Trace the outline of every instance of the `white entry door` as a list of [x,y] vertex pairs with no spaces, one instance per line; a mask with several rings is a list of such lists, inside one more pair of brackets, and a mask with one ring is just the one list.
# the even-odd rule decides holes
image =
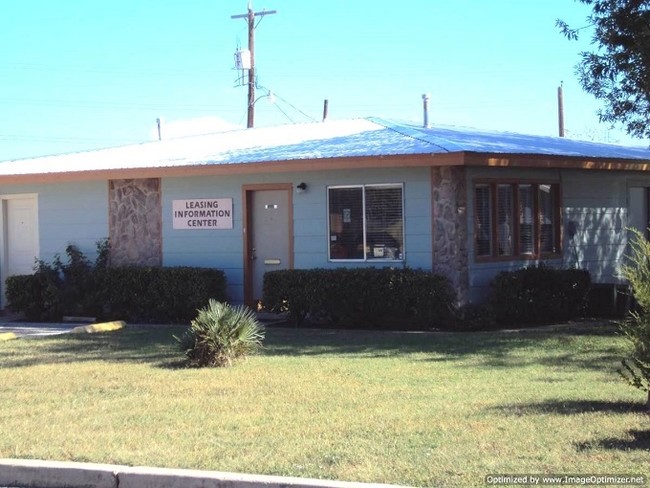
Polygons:
[[647,236],[648,234],[649,219],[648,204],[648,189],[644,187],[629,187],[628,225],[626,226],[639,230],[643,235]]
[[2,197],[3,235],[2,243],[3,247],[1,268],[2,288],[2,304],[4,308],[4,284],[7,277],[14,275],[33,273],[35,261],[39,255],[38,236],[37,201],[36,196],[29,195],[27,196],[18,196]]

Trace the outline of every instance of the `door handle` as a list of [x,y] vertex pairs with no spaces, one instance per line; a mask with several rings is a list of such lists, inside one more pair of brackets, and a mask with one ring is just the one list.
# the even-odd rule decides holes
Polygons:
[[249,258],[251,261],[256,259],[257,258],[256,254],[256,250],[255,248],[251,248],[249,252]]

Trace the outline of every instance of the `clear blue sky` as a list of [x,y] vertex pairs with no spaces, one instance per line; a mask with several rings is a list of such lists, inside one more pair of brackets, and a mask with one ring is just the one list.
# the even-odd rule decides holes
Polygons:
[[[422,121],[422,93],[431,93],[430,120],[434,123],[550,135],[557,135],[557,86],[563,80],[567,134],[571,137],[626,143],[634,142],[621,131],[599,123],[596,114],[599,103],[581,90],[573,71],[580,51],[589,48],[589,32],[578,43],[566,40],[554,25],[558,17],[575,26],[584,26],[588,8],[575,0],[253,0],[254,11],[277,9],[278,14],[263,17],[256,31],[256,65],[259,84],[276,93],[276,106],[263,97],[256,104],[256,126],[274,125],[322,118],[323,99],[329,99],[330,118],[377,117]],[[237,85],[232,53],[247,44],[246,20],[231,20],[230,15],[246,13],[247,0],[0,0],[0,160],[76,151],[146,141],[155,137],[155,118],[163,118],[163,136],[177,133],[179,122],[202,119],[203,127],[192,129],[201,132],[215,126],[215,121],[246,126],[246,88]]]

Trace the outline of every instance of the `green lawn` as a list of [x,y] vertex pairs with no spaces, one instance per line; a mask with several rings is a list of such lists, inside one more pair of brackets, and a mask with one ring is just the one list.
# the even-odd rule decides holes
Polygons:
[[264,352],[229,369],[187,369],[179,367],[181,357],[171,336],[180,328],[133,328],[106,334],[0,341],[0,457],[32,458],[203,469],[428,486],[482,486],[486,475],[504,473],[612,474],[650,474],[650,416],[643,411],[644,394],[627,386],[616,374],[623,347],[622,340],[610,332],[514,332],[439,334],[268,329]]

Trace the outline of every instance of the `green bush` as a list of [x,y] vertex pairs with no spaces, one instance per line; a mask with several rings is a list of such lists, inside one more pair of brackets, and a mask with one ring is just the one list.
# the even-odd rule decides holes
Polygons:
[[231,366],[235,360],[256,352],[261,347],[264,336],[264,328],[258,321],[255,315],[251,310],[241,306],[234,307],[227,304],[210,299],[207,306],[199,310],[196,318],[191,321],[191,325],[180,338],[175,337],[186,356],[188,365],[200,367],[207,366]]
[[629,262],[622,267],[622,276],[629,281],[638,309],[630,312],[629,317],[619,324],[622,335],[626,338],[629,345],[629,357],[622,361],[622,369],[618,371],[630,385],[647,393],[646,407],[650,410],[650,244],[642,233],[635,229],[631,229],[634,235],[630,243],[631,252],[628,258]]
[[105,294],[105,284],[104,275],[107,268],[109,249],[108,240],[96,242],[97,256],[95,262],[91,263],[77,246],[71,244],[66,247],[67,263],[62,263],[58,255],[54,261],[54,266],[62,278],[60,293],[61,310],[64,315],[81,316],[102,316],[102,298]]
[[60,320],[63,315],[89,316],[105,319],[118,319],[131,322],[158,323],[187,323],[194,317],[197,309],[205,305],[210,298],[226,301],[226,276],[221,270],[184,267],[107,267],[108,244],[101,241],[98,245],[98,256],[94,263],[90,262],[76,246],[70,244],[66,249],[68,260],[64,263],[57,255],[51,264],[39,261],[33,275],[13,276],[7,279],[6,286],[7,305],[11,310],[24,313],[27,320]]
[[26,319],[30,321],[45,321],[58,319],[61,315],[61,299],[60,292],[62,284],[62,280],[58,270],[40,260],[36,265],[35,273],[31,275],[16,275],[8,277],[6,281],[5,294],[8,308],[13,311],[23,313]]
[[499,273],[491,284],[492,288],[490,302],[493,308],[497,322],[504,325],[542,323],[552,321],[563,321],[580,316],[584,309],[591,282],[590,275],[586,270],[570,269],[558,269],[540,265]]
[[221,270],[187,267],[147,267],[125,266],[106,269],[105,277],[105,287],[107,291],[104,301],[104,314],[110,318],[143,323],[187,323],[195,316],[196,310],[205,305],[211,297],[223,302],[227,299],[225,274]]
[[267,309],[278,312],[286,312],[296,326],[308,318],[312,321],[321,321],[340,327],[387,328],[427,328],[448,323],[453,308],[454,294],[449,283],[444,277],[422,270],[382,268],[339,268],[335,269],[284,270],[267,272],[264,277],[264,304]]
[[468,304],[456,309],[455,314],[454,329],[462,331],[472,331],[497,329],[499,325],[496,321],[495,312],[490,302],[478,304]]

